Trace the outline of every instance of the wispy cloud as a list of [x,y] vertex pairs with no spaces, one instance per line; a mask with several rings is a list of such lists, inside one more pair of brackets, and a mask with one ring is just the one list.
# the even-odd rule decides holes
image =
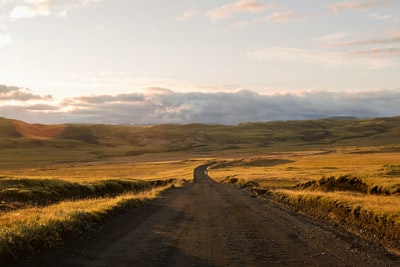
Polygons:
[[241,21],[234,24],[229,28],[234,29],[243,28],[253,24],[266,23],[285,23],[292,22],[304,19],[307,15],[291,10],[284,11],[278,10],[269,15],[263,17],[257,18],[250,20]]
[[348,37],[348,33],[344,32],[337,32],[335,33],[327,34],[319,37],[315,39],[321,42],[322,42],[330,43],[340,41]]
[[376,48],[376,49],[356,50],[347,52],[346,54],[350,56],[365,56],[381,58],[382,57],[391,57],[400,56],[400,48]]
[[384,45],[391,44],[400,43],[400,33],[399,35],[388,37],[380,38],[376,38],[360,40],[351,41],[345,42],[337,43],[332,46],[336,47],[347,47],[351,46],[370,45]]
[[367,15],[371,18],[377,21],[391,21],[395,20],[394,16],[393,16],[389,14],[372,13],[371,14]]
[[209,11],[206,14],[211,20],[215,22],[219,20],[228,18],[237,13],[253,13],[260,12],[264,10],[268,7],[270,7],[273,5],[262,4],[264,3],[258,3],[257,1],[253,0],[240,0],[236,2],[231,4],[224,5],[222,6]]
[[302,14],[294,11],[292,10],[288,10],[290,11],[283,11],[285,12],[277,11],[269,15],[262,18],[257,19],[256,22],[267,22],[284,23],[302,18],[303,18],[306,16]]
[[332,49],[340,49],[341,53],[345,57],[344,63],[351,62],[366,65],[370,68],[382,68],[399,65],[400,59],[400,48],[397,46],[400,42],[400,32],[397,28],[393,30],[389,31],[389,33],[382,37],[354,40],[347,41],[339,40],[332,40],[328,47]]
[[8,45],[12,43],[12,39],[10,34],[6,33],[0,33],[0,47],[3,46],[4,46]]
[[5,46],[11,44],[13,42],[11,36],[8,32],[7,26],[0,24],[0,47],[3,46]]
[[248,52],[247,54],[248,58],[252,60],[275,61],[280,61],[299,62],[307,64],[322,64],[322,66],[336,67],[350,64],[354,64],[366,66],[370,69],[376,69],[390,67],[390,66],[399,65],[400,49],[396,48],[383,48],[361,49],[356,49],[348,51],[331,51],[311,49],[305,49],[285,47],[265,47],[265,48]]
[[74,1],[58,0],[33,0],[15,1],[11,0],[5,3],[14,2],[18,5],[13,8],[9,14],[10,18],[14,20],[26,18],[31,18],[41,16],[45,16],[54,15],[62,17],[66,16],[68,10],[81,6],[87,5],[102,0],[78,0]]
[[265,47],[265,48],[258,50],[248,52],[247,55],[250,59],[257,60],[280,60],[297,62],[310,63],[321,63],[333,65],[339,64],[343,61],[343,57],[338,53],[317,51],[318,50],[305,49],[285,47]]
[[[260,94],[247,90],[228,92],[207,93],[203,92],[178,93],[166,88],[150,88],[144,92],[138,93],[111,95],[98,95],[69,98],[58,104],[52,102],[23,105],[8,105],[0,102],[0,112],[3,116],[25,120],[29,122],[56,123],[70,122],[79,123],[120,123],[143,124],[172,123],[188,123],[193,122],[234,124],[250,121],[289,120],[298,119],[315,119],[341,115],[345,116],[366,117],[395,116],[400,114],[400,92],[396,90],[363,91],[350,93],[342,92],[332,92],[321,90],[293,93],[268,95]],[[1,93],[21,90],[19,88],[0,86]],[[14,97],[20,100],[20,95]]]
[[329,9],[335,14],[339,13],[340,12],[350,10],[350,11],[354,11],[363,12],[368,11],[374,8],[380,8],[389,6],[393,1],[389,0],[367,0],[365,1],[358,2],[354,1],[344,1],[336,3],[333,4],[329,6]]
[[15,7],[9,14],[12,19],[30,18],[40,16],[46,16],[50,15],[50,11],[48,5],[44,3],[40,3],[40,4],[27,5],[23,5]]
[[176,21],[185,21],[193,18],[198,12],[196,11],[185,11],[184,13],[180,15],[175,18]]

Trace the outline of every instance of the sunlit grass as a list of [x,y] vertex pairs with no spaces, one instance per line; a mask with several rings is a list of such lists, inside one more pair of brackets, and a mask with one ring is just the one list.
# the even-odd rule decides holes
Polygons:
[[124,161],[120,162],[111,161],[107,162],[96,162],[81,164],[74,164],[50,165],[46,167],[36,168],[28,168],[10,169],[2,170],[0,174],[14,179],[23,178],[48,179],[58,179],[71,182],[87,183],[91,183],[96,181],[112,179],[137,180],[152,180],[169,179],[173,178],[190,180],[193,176],[193,169],[198,166],[208,161],[206,160],[197,159],[189,160],[175,160],[155,162],[128,162]]
[[400,253],[400,152],[385,152],[385,148],[375,147],[349,147],[320,151],[288,152],[254,156],[250,158],[227,158],[210,166],[209,175],[217,181],[227,181],[241,187],[249,187],[256,196],[263,195],[286,204],[307,215],[337,224],[356,234],[387,247],[391,252]]
[[[201,158],[176,158],[172,152],[170,156],[157,154],[139,157],[134,161],[129,157],[83,162],[54,163],[50,161],[45,164],[23,164],[17,168],[2,166],[0,174],[0,263],[2,257],[11,258],[33,252],[53,246],[61,241],[64,233],[76,234],[109,217],[108,215],[124,208],[138,205],[144,201],[155,197],[157,193],[169,186],[158,186],[173,181],[191,180],[193,176],[193,169],[209,160]],[[29,160],[30,156],[26,157],[21,154],[21,162]],[[45,162],[47,156],[40,158]],[[26,208],[31,205],[38,205],[34,207]],[[157,185],[156,189],[150,189]]]
[[320,197],[324,197],[328,198],[332,200],[336,200],[347,203],[354,208],[360,206],[367,210],[371,211],[375,213],[384,214],[390,214],[392,218],[395,218],[396,222],[400,224],[400,197],[398,196],[367,195],[366,194],[351,192],[337,192],[339,191],[331,192],[312,191],[302,190],[298,191],[292,190],[283,190],[276,190],[293,198],[304,197],[316,198]]
[[[268,166],[247,166],[242,164],[228,165],[221,168],[216,165],[210,167],[210,174],[212,178],[218,181],[222,181],[228,177],[235,177],[250,180],[258,181],[261,185],[281,187],[290,187],[295,185],[300,182],[319,179],[324,176],[335,176],[347,174],[364,179],[367,184],[384,184],[389,186],[400,182],[400,173],[391,175],[385,174],[384,165],[398,165],[400,162],[400,153],[396,152],[390,153],[354,153],[359,152],[360,148],[348,148],[342,149],[323,151],[314,151],[283,153],[276,153],[254,156],[245,160],[249,161],[254,160],[259,161],[261,160],[275,162],[279,163]],[[239,159],[225,159],[228,161],[236,161]],[[278,160],[283,161],[280,165]]]
[[36,207],[21,209],[14,211],[0,214],[0,257],[16,257],[19,250],[25,253],[33,252],[40,249],[44,249],[58,244],[64,234],[77,234],[92,227],[94,223],[104,220],[109,215],[117,210],[136,206],[145,201],[155,198],[162,191],[171,186],[167,185],[138,193],[128,193],[113,197],[97,198],[74,201],[66,201],[56,204],[43,207]]

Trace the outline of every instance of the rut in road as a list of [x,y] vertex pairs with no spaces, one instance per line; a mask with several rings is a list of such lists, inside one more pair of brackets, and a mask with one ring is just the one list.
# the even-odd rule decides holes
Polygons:
[[100,234],[89,239],[70,242],[63,248],[29,262],[21,263],[30,266],[399,266],[400,262],[397,258],[385,254],[383,250],[369,247],[367,243],[360,242],[345,232],[316,224],[271,202],[252,198],[247,194],[228,185],[217,184],[204,173],[206,166],[200,166],[195,171],[194,183],[187,183],[183,187],[171,189],[160,198],[128,214],[122,215],[108,223]]

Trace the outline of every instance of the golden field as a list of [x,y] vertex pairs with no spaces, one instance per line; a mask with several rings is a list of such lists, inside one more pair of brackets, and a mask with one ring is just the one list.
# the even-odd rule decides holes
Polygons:
[[165,189],[193,178],[193,169],[202,164],[211,163],[209,174],[215,181],[233,183],[241,187],[253,190],[253,194],[284,203],[300,212],[339,224],[360,235],[381,240],[389,247],[400,248],[400,215],[400,117],[363,120],[351,119],[328,119],[322,120],[255,123],[245,123],[233,126],[199,124],[139,126],[107,125],[37,125],[0,118],[0,231],[0,255],[6,259],[54,245],[62,240],[62,236],[81,232],[102,220],[109,218],[116,211],[134,207]]
[[251,158],[232,158],[217,162],[209,168],[209,174],[219,182],[233,183],[242,188],[251,189],[256,196],[266,197],[285,204],[304,214],[339,225],[356,234],[381,244],[398,254],[400,250],[400,152],[385,152],[392,150],[385,147],[346,147],[321,151],[310,151],[283,153],[274,153],[270,155],[261,155]]

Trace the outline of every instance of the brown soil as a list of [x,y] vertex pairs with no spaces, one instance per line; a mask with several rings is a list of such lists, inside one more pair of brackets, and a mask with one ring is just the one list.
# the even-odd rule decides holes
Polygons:
[[35,259],[21,261],[18,266],[400,266],[400,259],[390,255],[379,247],[358,239],[342,230],[325,225],[317,224],[270,201],[252,198],[247,194],[229,185],[218,184],[204,175],[205,165],[195,169],[195,182],[168,191],[160,198],[129,213],[121,215],[106,224],[101,232],[66,242],[64,247],[56,249]]
[[22,136],[37,140],[47,140],[52,138],[60,134],[66,127],[66,125],[57,125],[29,124],[22,121],[17,120],[13,120],[13,124],[16,129]]

